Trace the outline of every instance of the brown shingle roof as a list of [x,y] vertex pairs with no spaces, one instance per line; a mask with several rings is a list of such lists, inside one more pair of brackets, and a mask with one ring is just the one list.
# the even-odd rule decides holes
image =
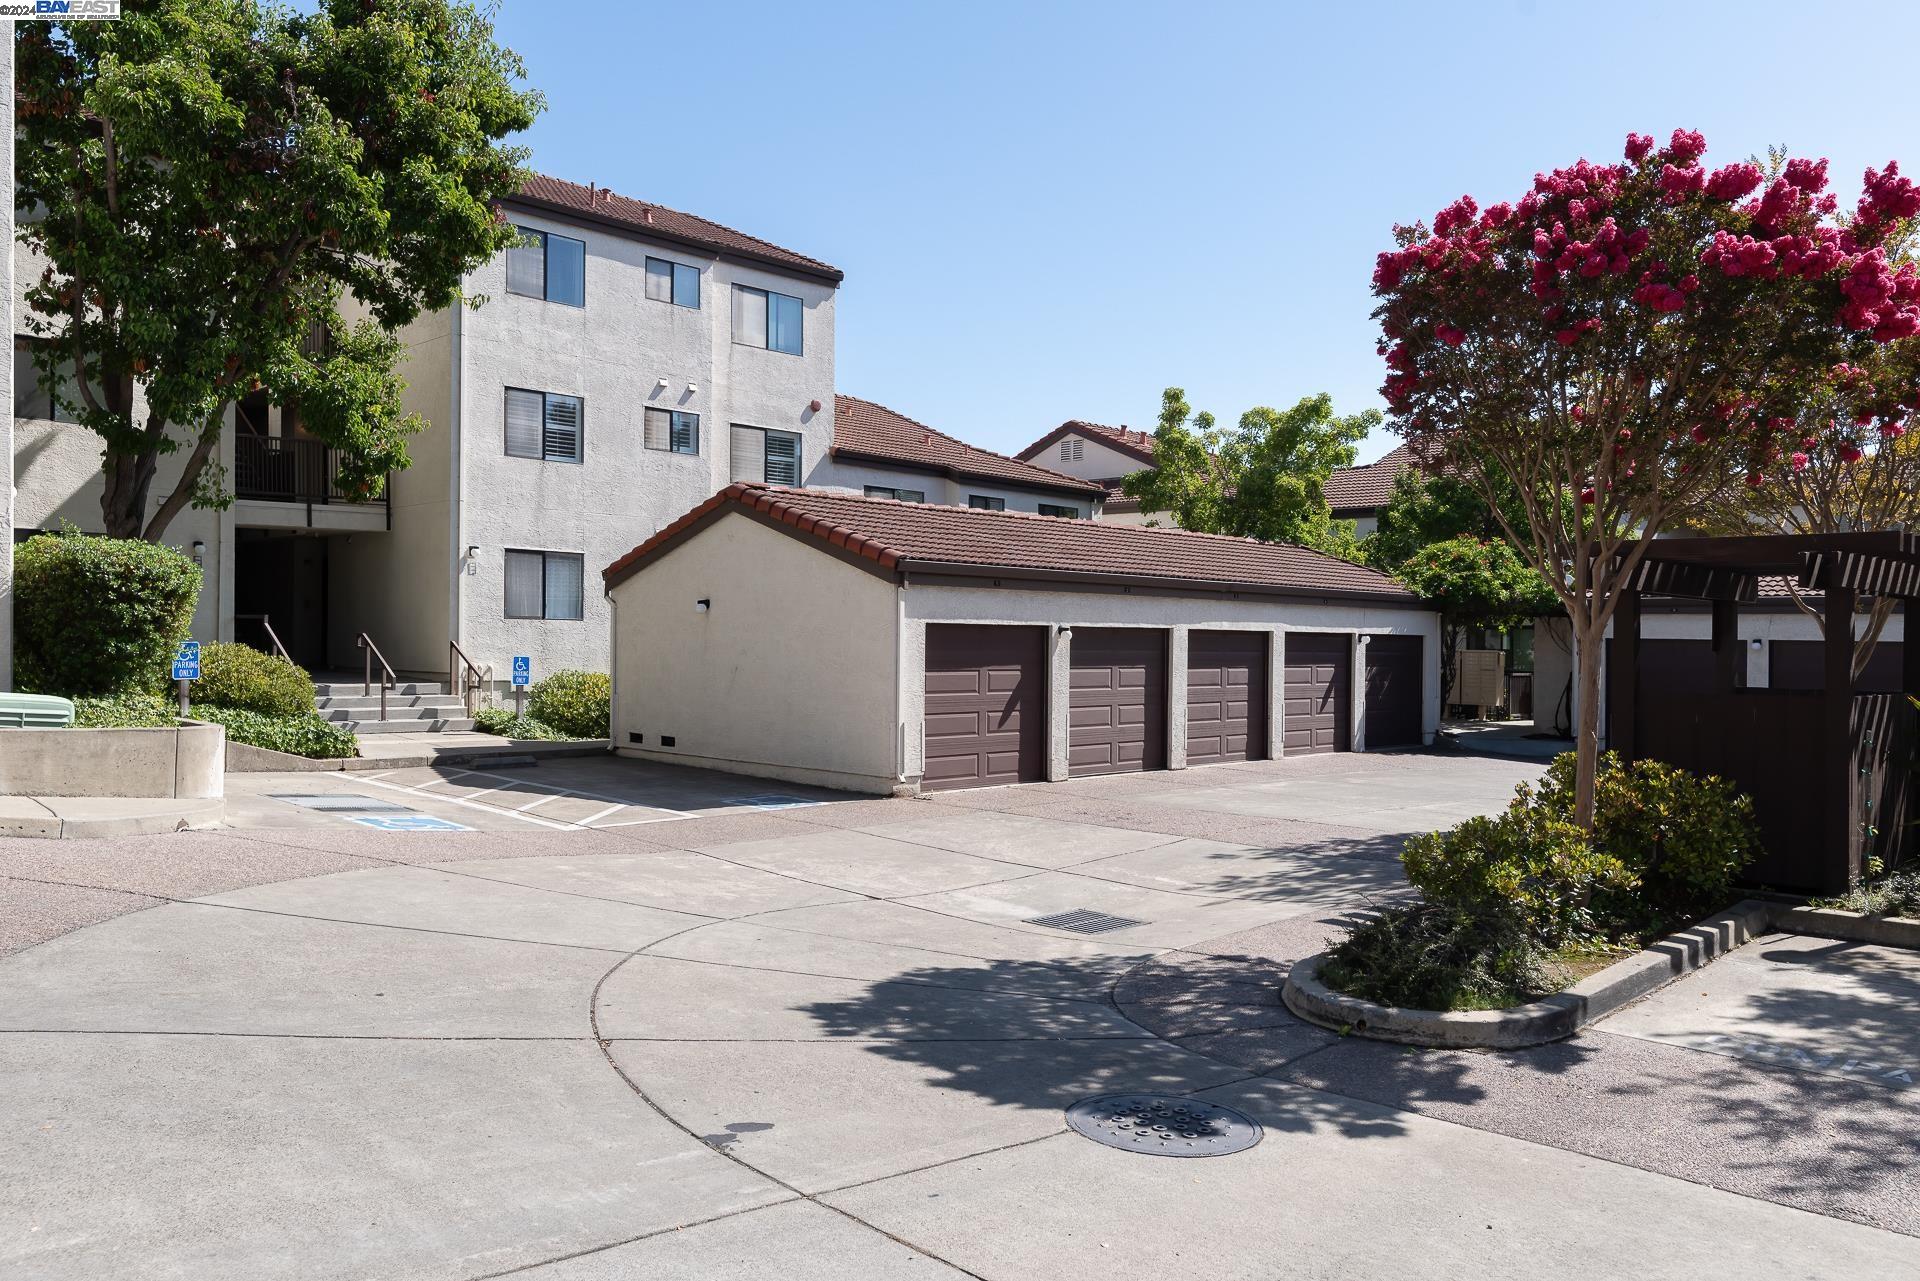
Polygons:
[[1217,592],[1359,599],[1385,604],[1415,604],[1414,596],[1382,574],[1296,546],[1190,532],[858,497],[843,493],[733,483],[607,567],[602,576],[611,588],[705,524],[733,510],[752,512],[891,571],[1177,587]]
[[1004,483],[1087,498],[1104,496],[1106,491],[1100,483],[1077,479],[967,444],[876,403],[836,393],[833,452],[837,459],[862,460],[899,465],[959,479]]
[[1373,463],[1334,471],[1322,488],[1328,505],[1336,514],[1349,511],[1372,509],[1384,505],[1392,495],[1397,478],[1403,472],[1418,465],[1409,445],[1403,444]]
[[712,221],[663,206],[635,200],[592,185],[587,186],[536,173],[516,196],[508,197],[506,203],[580,217],[652,237],[837,282],[844,278],[842,271],[830,265]]
[[1124,427],[1115,427],[1078,420],[1068,420],[1015,455],[1022,460],[1030,460],[1067,435],[1078,434],[1130,455],[1145,465],[1152,465],[1154,458],[1154,433]]

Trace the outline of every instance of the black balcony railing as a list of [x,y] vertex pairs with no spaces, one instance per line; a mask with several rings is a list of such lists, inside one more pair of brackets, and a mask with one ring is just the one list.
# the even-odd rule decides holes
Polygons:
[[360,497],[342,488],[339,482],[340,460],[338,450],[321,440],[240,434],[235,437],[234,494],[241,499],[299,502],[311,504],[358,503],[386,503],[386,490],[377,498]]

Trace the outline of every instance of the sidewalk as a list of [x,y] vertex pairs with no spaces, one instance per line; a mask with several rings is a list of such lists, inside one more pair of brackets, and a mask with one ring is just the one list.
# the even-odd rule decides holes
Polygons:
[[206,799],[0,796],[0,837],[77,838],[120,837],[174,832],[185,828],[217,825],[225,814],[225,800],[218,798]]

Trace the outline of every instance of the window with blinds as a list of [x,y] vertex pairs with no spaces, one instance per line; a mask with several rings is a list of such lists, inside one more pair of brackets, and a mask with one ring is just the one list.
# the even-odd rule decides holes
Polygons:
[[699,454],[699,418],[697,414],[649,408],[644,411],[644,445],[647,449],[694,455]]
[[968,506],[974,509],[996,511],[1005,511],[1005,499],[1000,497],[981,495],[970,495],[968,499]]
[[1037,505],[1037,510],[1040,515],[1060,518],[1077,519],[1081,517],[1080,508],[1073,506],[1056,505],[1042,503]]
[[801,483],[801,439],[798,434],[735,424],[730,431],[730,480],[796,486]]
[[507,550],[505,554],[505,616],[512,619],[579,620],[583,618],[584,556],[577,553]]
[[927,500],[924,490],[907,489],[868,485],[864,489],[864,496],[871,498],[881,498],[904,502],[923,503]]
[[522,239],[507,250],[507,288],[510,293],[584,307],[585,241],[519,226],[515,226]]
[[796,355],[803,355],[803,302],[795,297],[736,284],[733,295],[733,342]]
[[646,295],[649,299],[666,302],[690,309],[698,309],[700,305],[700,273],[697,267],[648,256],[645,262],[646,276]]
[[507,387],[505,394],[505,452],[510,456],[579,464],[583,454],[583,404],[580,397]]

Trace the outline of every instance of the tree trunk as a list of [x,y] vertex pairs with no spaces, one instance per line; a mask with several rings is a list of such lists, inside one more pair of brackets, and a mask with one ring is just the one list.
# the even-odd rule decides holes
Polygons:
[[1600,697],[1600,678],[1605,646],[1605,627],[1582,628],[1576,618],[1577,656],[1578,724],[1576,730],[1575,808],[1574,822],[1591,831],[1595,813],[1595,792],[1599,751]]
[[157,456],[151,453],[135,455],[108,451],[103,460],[104,483],[101,505],[104,532],[109,538],[136,539],[142,537],[148,497],[157,463]]

